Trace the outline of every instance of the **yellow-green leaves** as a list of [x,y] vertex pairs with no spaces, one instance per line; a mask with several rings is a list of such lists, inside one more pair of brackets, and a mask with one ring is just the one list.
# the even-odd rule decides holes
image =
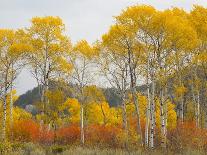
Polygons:
[[32,18],[31,23],[32,21],[32,27],[31,25],[30,31],[32,35],[36,35],[43,40],[45,40],[45,39],[49,41],[56,40],[58,38],[59,40],[62,36],[62,32],[64,29],[64,25],[62,21],[59,17],[47,16],[45,17],[36,17]]
[[197,5],[193,7],[195,8],[191,11],[190,16],[190,17],[192,24],[195,28],[198,34],[198,35],[203,42],[204,40],[206,44],[207,42],[207,9],[201,6],[197,6]]
[[82,57],[86,57],[87,59],[91,59],[97,55],[98,55],[97,51],[93,49],[93,47],[89,45],[89,43],[85,40],[80,40],[74,47],[73,49],[74,53],[74,54],[78,56],[78,55]]

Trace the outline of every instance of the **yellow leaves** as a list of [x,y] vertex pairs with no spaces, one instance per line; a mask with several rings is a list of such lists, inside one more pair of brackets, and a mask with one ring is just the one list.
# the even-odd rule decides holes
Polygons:
[[186,93],[187,92],[187,88],[183,86],[176,86],[175,91],[175,93],[179,96],[180,96]]
[[10,29],[0,29],[0,45],[4,43],[5,44],[12,44],[14,41],[15,31]]
[[77,43],[74,47],[73,49],[75,53],[74,54],[80,55],[89,59],[90,59],[97,55],[99,53],[95,53],[98,52],[94,50],[93,47],[90,46],[86,40],[82,40],[78,42]]
[[[138,100],[140,112],[140,117],[145,119],[146,115],[147,101],[147,100],[146,96],[144,96],[140,94],[138,94]],[[135,107],[133,102],[132,104],[132,96],[130,94],[130,101],[131,102],[127,103],[127,112],[128,116],[132,115],[133,113],[135,116]]]
[[195,55],[193,59],[193,62],[198,64],[207,63],[207,52],[201,52],[203,53],[199,53],[199,55]]
[[144,5],[137,5],[129,7],[127,9],[122,12],[120,16],[116,17],[117,22],[128,26],[129,26],[132,32],[133,30],[135,34],[139,28],[143,29],[146,29],[149,25],[148,26],[149,22],[153,15],[156,11],[152,6]]
[[104,116],[108,118],[105,119],[107,119],[106,122],[108,122],[109,108],[108,104],[106,103],[99,103],[99,104],[94,102],[89,104],[88,104],[86,108],[87,113],[86,111],[87,117],[86,115],[88,122],[88,123],[95,124],[104,124]]
[[28,119],[32,118],[32,114],[28,112],[23,109],[18,107],[14,107],[13,110],[13,117],[14,121],[15,121],[21,120]]
[[18,97],[16,93],[18,92],[14,89],[14,91],[13,89],[11,93],[11,90],[7,95],[7,103],[9,107],[11,106],[9,106],[11,99],[11,95],[12,93],[12,98],[13,104],[18,98]]
[[65,105],[69,106],[68,107],[69,117],[70,115],[69,119],[69,122],[74,123],[79,123],[80,121],[80,105],[77,99],[69,98],[68,98],[64,104]]
[[60,90],[57,90],[53,91],[47,91],[45,94],[45,95],[48,99],[51,104],[54,104],[50,106],[56,106],[57,109],[58,105],[62,104],[64,101],[64,97],[63,92],[59,91]]
[[54,40],[56,38],[61,38],[61,34],[64,29],[64,25],[62,21],[59,17],[47,16],[45,17],[36,17],[32,18],[31,23],[32,21],[32,25],[30,29],[30,33],[33,34],[31,35],[38,34],[41,39],[47,39],[49,41]]
[[[168,100],[164,103],[163,108],[163,109],[167,111],[167,127],[171,129],[175,128],[176,127],[177,119],[177,115],[175,109],[175,105]],[[138,94],[139,107],[140,117],[141,119],[146,120],[147,105],[148,105],[147,101],[147,97],[143,95]],[[159,128],[161,124],[160,115],[160,105],[159,98],[156,98],[155,101],[155,110],[156,124],[157,124]],[[129,102],[128,104],[127,102],[127,116],[129,117],[135,115],[135,107],[133,103]],[[167,106],[167,110],[166,108]]]
[[137,44],[137,43],[135,40],[135,33],[131,31],[130,27],[123,25],[116,24],[116,25],[111,26],[109,32],[103,35],[102,38],[103,47],[105,47],[109,52],[118,54],[119,55],[123,55],[127,54],[128,50],[133,50],[134,52],[138,52],[137,50],[140,45],[141,44]]
[[94,124],[109,125],[113,125],[120,124],[121,122],[121,111],[120,113],[119,108],[114,108],[110,107],[108,103],[107,102],[103,102],[99,103],[92,102],[86,106],[86,115],[88,123]]
[[207,9],[201,6],[195,5],[193,10],[191,11],[190,16],[190,17],[192,24],[195,28],[201,40],[207,43]]
[[34,50],[39,52],[47,50],[47,52],[53,54],[57,55],[60,52],[66,51],[70,49],[71,44],[69,40],[66,36],[63,35],[64,29],[64,25],[62,21],[59,17],[47,16],[45,17],[34,17],[31,22],[32,22],[32,24],[30,28],[29,27],[28,32],[30,35],[30,40],[33,46]]
[[32,18],[32,21],[31,19],[32,24],[37,25],[48,26],[52,26],[50,27],[55,26],[53,27],[58,26],[62,26],[64,25],[62,21],[59,17],[49,16],[45,16],[47,17],[36,17]]
[[9,51],[11,56],[18,56],[25,53],[26,52],[34,50],[33,49],[30,45],[26,44],[18,43],[16,44],[12,44],[14,45],[10,46]]
[[[152,18],[151,24],[150,33],[157,38],[162,39],[162,41],[164,44],[164,48],[168,49],[172,48],[177,49],[190,49],[195,48],[195,47],[197,43],[197,37],[196,33],[190,24],[186,17],[182,16],[178,16],[178,14],[181,14],[181,11],[174,8],[175,9],[170,10],[160,11]],[[190,40],[190,44],[189,42]]]
[[105,101],[105,97],[101,89],[94,85],[92,85],[84,87],[83,92],[83,96],[85,96],[85,102],[95,102],[99,103]]
[[[12,63],[12,64],[17,63],[18,59],[20,59],[24,52],[32,50],[31,46],[25,42],[22,38],[23,37],[25,37],[24,34],[23,30],[13,31],[15,30],[5,29],[1,29],[0,32],[0,46],[1,56],[4,62],[5,61]],[[6,58],[6,59],[4,58],[5,56]]]
[[56,61],[58,65],[57,66],[61,73],[62,72],[67,74],[70,73],[73,67],[72,64],[68,63],[68,62],[65,58],[59,57],[58,56]]
[[[111,108],[108,103],[103,101],[103,102],[96,103],[98,102],[91,102],[85,105],[84,106],[84,111],[85,121],[90,124],[100,124],[111,125],[120,124],[121,120],[121,112],[119,108]],[[69,117],[68,119],[70,123],[79,123],[80,121],[80,104],[77,99],[72,98],[68,98],[64,104],[64,106],[66,106],[68,107]]]
[[[171,102],[168,100],[164,103],[163,108],[166,112],[167,110],[167,127],[168,129],[172,129],[176,128],[177,122],[177,115],[175,109],[175,105]],[[156,113],[155,111],[156,118],[156,122],[159,127],[161,127],[161,111],[160,111],[161,109],[159,100],[157,98],[156,103]],[[165,113],[164,114],[165,116]]]

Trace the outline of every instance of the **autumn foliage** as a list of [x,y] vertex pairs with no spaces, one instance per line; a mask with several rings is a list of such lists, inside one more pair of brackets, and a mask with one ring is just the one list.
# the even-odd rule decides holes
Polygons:
[[169,144],[169,148],[174,149],[174,151],[182,151],[188,148],[193,148],[197,150],[207,150],[207,130],[205,129],[200,128],[196,128],[196,123],[193,121],[187,121],[182,123],[180,122],[178,123],[177,128],[170,131],[169,130],[168,138]]
[[[0,126],[2,132],[1,139],[3,143],[7,141],[24,143],[31,142],[43,146],[60,145],[97,147],[133,149],[139,148],[152,150],[161,148],[166,151],[170,150],[176,153],[180,153],[190,148],[197,150],[207,151],[207,112],[206,108],[207,82],[207,9],[197,5],[189,12],[175,7],[164,10],[158,10],[151,6],[145,5],[134,5],[123,10],[120,15],[116,16],[114,23],[104,35],[97,42],[90,44],[85,40],[78,41],[74,46],[65,32],[65,26],[60,17],[49,16],[32,18],[30,27],[19,30],[0,29],[0,111],[0,118],[3,122]],[[23,100],[20,107],[14,105],[18,97],[14,89],[15,79],[20,71],[26,66],[38,82],[38,99],[30,105]],[[101,88],[103,82],[105,86]]]
[[77,125],[71,125],[69,126],[60,128],[57,132],[57,142],[60,144],[77,144],[79,143],[80,135],[80,127]]
[[31,120],[19,120],[21,121],[17,121],[14,123],[13,132],[12,130],[13,134],[13,138],[17,141],[28,142],[32,141],[37,142],[39,140],[40,132],[40,128],[39,123],[38,125],[35,121]]

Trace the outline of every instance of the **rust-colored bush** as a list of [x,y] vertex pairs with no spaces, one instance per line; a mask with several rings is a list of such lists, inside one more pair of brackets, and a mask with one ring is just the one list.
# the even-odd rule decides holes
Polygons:
[[117,147],[119,146],[118,135],[120,134],[121,130],[120,128],[112,126],[96,125],[90,125],[92,126],[88,126],[86,130],[86,139],[88,144],[90,145],[90,144],[99,146],[112,147]]
[[32,120],[19,120],[21,121],[17,121],[14,123],[13,130],[13,139],[17,141],[28,142],[32,141],[35,142],[38,140],[39,136],[39,125],[35,122]]
[[71,125],[69,126],[60,128],[56,133],[57,137],[57,142],[63,144],[72,144],[76,143],[80,141],[80,127],[77,125]]
[[207,130],[205,129],[197,128],[194,121],[186,121],[182,123],[180,122],[179,122],[176,129],[169,131],[168,132],[168,143],[169,148],[175,151],[179,151],[180,152],[187,148],[191,148],[199,150],[207,149]]
[[54,131],[53,130],[49,130],[47,126],[41,126],[39,132],[38,141],[39,143],[48,145],[53,143],[54,141]]

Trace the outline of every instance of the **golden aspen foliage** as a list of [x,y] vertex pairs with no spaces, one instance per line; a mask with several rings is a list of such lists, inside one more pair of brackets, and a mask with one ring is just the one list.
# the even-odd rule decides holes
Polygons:
[[[174,104],[168,100],[164,103],[165,108],[166,106],[167,108],[167,127],[170,129],[174,129],[176,127],[177,121],[177,115],[175,109],[175,104]],[[140,116],[142,120],[146,121],[147,104],[147,100],[146,96],[139,94],[138,93],[138,98],[140,105],[139,103],[140,109]],[[160,127],[161,127],[160,116],[160,107],[159,98],[156,98],[156,100],[155,115],[157,126]],[[134,103],[133,105],[130,101],[128,104],[127,102],[127,113],[128,117],[133,116],[135,112],[135,110]]]
[[65,102],[64,104],[67,108],[68,106],[67,110],[69,114],[69,117],[66,119],[71,123],[75,123],[75,124],[80,122],[80,104],[77,99],[72,98],[68,98]]

